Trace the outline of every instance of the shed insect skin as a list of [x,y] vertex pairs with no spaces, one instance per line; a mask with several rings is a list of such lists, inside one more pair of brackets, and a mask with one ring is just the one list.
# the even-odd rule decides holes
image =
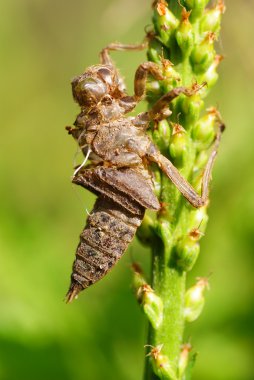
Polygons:
[[202,194],[199,195],[168,159],[162,155],[146,133],[150,121],[157,121],[167,118],[171,113],[168,106],[171,101],[181,94],[188,96],[195,94],[204,84],[200,86],[196,84],[191,88],[181,87],[175,88],[160,98],[149,111],[141,113],[134,117],[124,116],[134,109],[138,102],[144,97],[147,77],[148,73],[158,80],[162,80],[163,76],[159,65],[152,62],[145,62],[138,66],[135,74],[134,85],[134,96],[127,96],[124,83],[110,57],[109,51],[140,50],[146,48],[146,43],[137,45],[110,44],[100,52],[101,63],[90,67],[82,74],[72,80],[72,91],[74,100],[80,105],[81,111],[77,117],[73,127],[65,127],[68,131],[77,141],[85,156],[89,155],[90,165],[75,171],[73,182],[94,192],[98,198],[80,238],[76,253],[70,287],[66,297],[67,302],[71,302],[78,293],[103,277],[122,255],[127,248],[143,218],[145,209],[160,210],[160,204],[153,192],[153,184],[147,168],[147,163],[154,161],[171,180],[186,199],[195,207],[204,206],[208,200],[208,187],[214,162],[224,125],[220,123],[213,147],[207,164],[204,171],[202,186]]

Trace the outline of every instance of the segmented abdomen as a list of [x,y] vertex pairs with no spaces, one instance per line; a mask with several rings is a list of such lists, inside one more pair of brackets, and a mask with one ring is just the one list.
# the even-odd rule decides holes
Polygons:
[[77,248],[75,260],[73,264],[73,271],[71,277],[71,284],[67,296],[67,302],[71,302],[80,291],[88,287],[102,278],[115,264],[121,257],[132,240],[136,232],[137,228],[141,223],[144,215],[145,208],[137,204],[135,212],[130,212],[113,200],[100,195],[97,200],[91,213],[88,218],[86,226],[80,236],[80,242]]

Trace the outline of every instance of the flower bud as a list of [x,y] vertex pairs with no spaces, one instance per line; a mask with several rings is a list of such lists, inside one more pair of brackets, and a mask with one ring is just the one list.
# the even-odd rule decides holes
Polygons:
[[148,80],[146,84],[146,98],[149,99],[154,99],[155,97],[159,98],[162,94],[162,91],[159,82],[154,80]]
[[209,89],[215,84],[218,78],[218,74],[216,70],[219,64],[223,59],[223,56],[219,55],[216,55],[213,62],[212,63],[204,74],[202,78],[206,83],[207,81],[207,85]]
[[199,243],[198,243],[196,238],[191,236],[192,235],[187,235],[178,242],[176,246],[177,264],[177,266],[180,270],[185,271],[190,271],[193,267],[198,257],[200,249]]
[[185,305],[184,312],[185,320],[189,322],[195,321],[198,318],[202,311],[204,306],[205,301],[204,294],[205,289],[208,287],[208,280],[205,278],[199,278],[196,284],[187,290],[185,296]]
[[166,46],[170,46],[170,39],[172,35],[177,27],[179,22],[172,12],[168,9],[167,4],[164,0],[161,0],[157,3],[153,19],[156,31],[158,34],[162,43]]
[[142,304],[144,312],[148,318],[154,329],[158,329],[160,326],[163,320],[163,303],[161,299],[158,295],[156,295],[152,288],[148,285],[143,285],[141,289],[142,295]]
[[197,209],[195,209],[191,212],[191,216],[190,221],[191,226],[195,226],[195,227],[199,226],[200,228],[201,224],[203,229],[205,221],[205,220],[207,217],[206,207],[204,206]]
[[208,207],[204,206],[197,209],[193,209],[193,207],[190,211],[189,226],[191,229],[191,231],[197,229],[203,234],[206,228],[207,223],[208,221],[207,208]]
[[206,115],[205,115],[197,122],[192,131],[192,135],[193,139],[198,143],[197,149],[200,150],[207,149],[211,144],[214,139],[215,135],[215,129],[214,131],[215,123],[215,122],[217,118],[217,111],[214,109],[210,109]]
[[189,361],[189,356],[190,352],[192,349],[191,345],[188,343],[182,345],[179,359],[178,370],[178,375],[179,379],[182,379],[188,365]]
[[171,134],[171,130],[167,121],[166,119],[162,120],[157,123],[153,132],[153,140],[158,147],[159,147],[162,154],[164,154],[167,152],[169,144]]
[[149,245],[150,246],[154,236],[153,225],[153,221],[146,213],[142,222],[140,226],[137,231],[137,236],[141,242],[145,245]]
[[220,27],[222,14],[224,13],[225,9],[224,1],[223,0],[219,0],[217,4],[212,8],[207,10],[202,18],[200,22],[200,31],[203,32],[212,32],[218,34]]
[[[165,219],[162,219],[158,221],[156,225],[156,231],[158,235],[162,240],[166,249],[171,244],[172,240],[172,226],[169,220]],[[167,218],[167,215],[166,216]]]
[[148,318],[154,329],[158,329],[162,322],[163,318],[163,303],[160,297],[156,295],[152,288],[148,285],[143,275],[142,271],[140,267],[137,263],[133,263],[132,268],[134,272],[133,285],[136,295],[138,301],[142,306],[144,312]]
[[157,39],[153,38],[149,43],[149,46],[147,54],[148,56],[148,60],[150,60],[158,64],[162,63],[161,62],[161,55],[167,53],[163,50],[163,46]]
[[163,72],[164,80],[160,82],[163,88],[163,92],[166,93],[170,91],[175,87],[179,86],[181,82],[181,77],[179,73],[173,68],[173,64],[168,60],[163,58],[162,60],[161,58],[161,62],[163,66]]
[[176,166],[183,166],[185,159],[187,151],[187,143],[188,137],[187,139],[186,131],[178,124],[173,124],[173,133],[170,142],[169,148],[170,154],[173,159]]
[[147,284],[147,283],[143,275],[143,273],[139,264],[135,263],[132,264],[132,269],[134,273],[133,280],[133,287],[137,297],[138,301],[141,302],[140,295],[140,290],[143,286]]
[[201,74],[205,72],[211,64],[214,59],[215,55],[214,45],[215,35],[214,33],[208,32],[206,36],[200,44],[196,45],[191,54],[191,62],[193,67],[193,71],[197,74]]
[[185,57],[189,56],[194,46],[194,34],[192,26],[190,22],[189,23],[189,18],[190,12],[187,12],[185,8],[183,8],[182,17],[180,24],[177,29],[176,34],[176,39],[184,57]]
[[166,380],[176,380],[178,379],[167,356],[163,355],[161,352],[163,345],[159,345],[161,346],[153,347],[150,353],[148,354],[151,358],[152,365],[154,373],[161,379]]
[[192,11],[191,15],[191,19],[194,20],[195,20],[201,16],[203,14],[204,10],[204,9],[209,1],[210,0],[184,0],[183,4],[187,6],[186,7]]
[[204,103],[199,94],[198,93],[190,97],[185,97],[182,102],[181,105],[181,110],[184,117],[184,126],[192,126],[199,118],[201,109],[203,108]]

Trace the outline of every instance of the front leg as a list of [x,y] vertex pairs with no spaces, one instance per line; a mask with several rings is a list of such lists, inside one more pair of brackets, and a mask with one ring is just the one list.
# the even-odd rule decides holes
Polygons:
[[110,51],[138,51],[143,50],[148,47],[147,42],[147,40],[146,39],[143,43],[134,45],[135,44],[126,44],[116,43],[112,43],[106,46],[100,53],[100,60],[102,64],[110,65],[114,65],[110,56]]
[[186,179],[182,176],[178,170],[167,158],[163,156],[155,146],[151,144],[148,152],[147,153],[147,158],[151,161],[156,162],[163,172],[168,176],[185,198],[189,201],[191,205],[197,208],[201,207],[207,204],[208,200],[209,192],[209,184],[212,170],[217,153],[218,147],[221,139],[221,135],[225,127],[224,124],[220,124],[218,130],[212,150],[209,158],[205,168],[202,180],[202,186],[201,195],[198,194]]
[[[136,71],[135,75],[134,84],[134,96],[130,97],[137,102],[141,100],[145,93],[147,77],[150,73],[156,80],[163,80],[162,72],[160,66],[152,62],[148,61],[140,64]],[[101,51],[100,55],[100,59],[101,63],[114,66],[114,64],[110,56],[110,51],[139,51],[145,49],[147,46],[147,39],[143,43],[136,45],[116,43],[109,44],[108,46]]]
[[[139,51],[145,49],[147,46],[147,40],[146,40],[142,43],[137,45],[127,44],[116,43],[112,43],[108,45],[104,48],[102,50],[100,53],[100,60],[101,64],[106,65],[112,66],[114,70],[117,74],[118,76],[119,84],[118,88],[122,90],[123,94],[125,94],[125,86],[123,78],[119,75],[118,71],[113,61],[110,56],[110,52],[113,51]],[[129,98],[124,100],[122,105],[124,109],[125,107],[125,112],[130,112],[136,105],[136,99],[133,97],[128,97],[127,98]],[[126,98],[126,97],[125,95],[124,98]]]
[[[121,106],[125,109],[125,113],[129,112],[135,107],[137,103],[141,101],[145,94],[147,78],[148,74],[152,75],[156,80],[163,80],[164,78],[162,74],[160,66],[152,62],[145,62],[140,64],[137,69],[135,74],[134,83],[134,95],[132,96],[123,97],[120,101]],[[168,112],[165,117],[170,116]]]

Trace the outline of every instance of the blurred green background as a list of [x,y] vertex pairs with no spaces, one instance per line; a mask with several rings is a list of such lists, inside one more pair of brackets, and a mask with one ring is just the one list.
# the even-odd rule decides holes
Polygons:
[[[1,201],[0,216],[1,227],[0,244],[0,380],[32,379],[91,380],[107,379],[130,380],[142,379],[146,322],[132,294],[130,264],[132,259],[141,262],[148,271],[149,252],[135,242],[125,256],[106,278],[83,293],[79,300],[68,306],[63,301],[69,282],[70,271],[79,234],[83,227],[87,210],[91,209],[94,200],[88,192],[73,187],[70,182],[76,146],[63,127],[73,122],[78,110],[71,97],[70,80],[87,66],[98,62],[98,51],[108,43],[116,41],[137,43],[143,39],[145,25],[150,24],[150,0],[77,0],[73,1],[57,0],[2,0],[0,4],[1,126],[0,197]],[[199,354],[194,373],[194,380],[254,380],[254,349],[253,345],[254,325],[253,284],[254,244],[254,148],[253,129],[254,125],[253,86],[254,74],[253,23],[254,1],[228,0],[218,51],[226,57],[220,68],[220,80],[207,102],[207,106],[217,104],[228,127],[224,135],[214,174],[209,226],[202,242],[201,256],[188,282],[192,284],[196,276],[205,276],[212,272],[211,289],[207,294],[206,306],[200,318],[188,327],[186,334]],[[131,93],[135,68],[145,57],[145,53],[115,53],[114,58],[125,77]]]

